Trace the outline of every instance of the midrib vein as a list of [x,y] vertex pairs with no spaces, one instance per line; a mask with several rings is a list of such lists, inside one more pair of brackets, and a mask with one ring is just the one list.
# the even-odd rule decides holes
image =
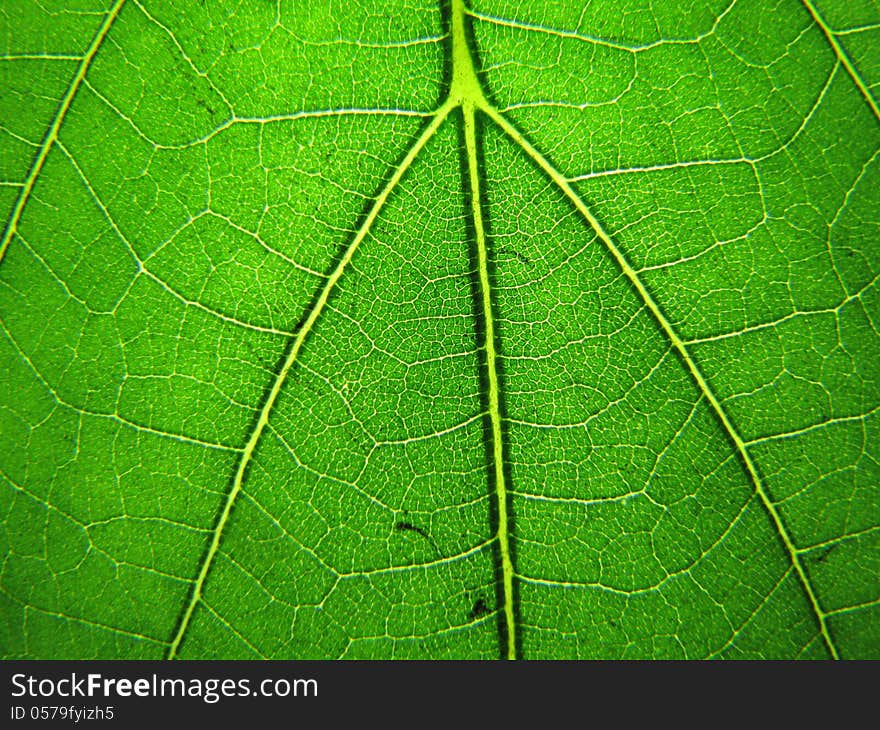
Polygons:
[[802,0],[803,4],[816,24],[821,30],[836,56],[846,69],[848,74],[859,90],[861,94],[873,113],[876,120],[880,123],[880,110],[876,101],[859,73],[833,31],[824,20],[812,0]]
[[[478,80],[475,63],[469,48],[465,16],[467,12],[464,0],[451,0],[451,40],[452,78],[449,94],[392,174],[321,291],[308,316],[290,344],[289,351],[265,401],[237,465],[233,481],[175,635],[166,657],[174,660],[190,626],[196,608],[202,600],[202,592],[248,470],[274,406],[307,339],[360,243],[368,234],[388,198],[419,154],[452,111],[461,106],[472,217],[476,241],[480,305],[485,332],[485,352],[488,387],[488,414],[491,425],[491,456],[498,521],[496,539],[499,547],[503,595],[500,615],[506,635],[505,658],[516,659],[517,636],[514,605],[514,581],[516,577],[512,556],[505,471],[499,371],[487,238],[482,212],[476,129],[476,111],[482,112],[508,135],[556,184],[595,231],[673,345],[716,414],[746,467],[755,491],[773,521],[815,614],[825,643],[834,658],[839,658],[826,624],[826,618],[774,502],[766,492],[746,446],[685,345],[630,264],[565,177],[488,101]],[[0,244],[0,262],[15,232],[28,198],[67,113],[91,63],[126,0],[117,0],[98,30],[67,91],[31,167]],[[879,121],[880,115],[876,103],[842,47],[809,0],[802,0]]]
[[712,407],[734,445],[745,466],[756,493],[771,518],[788,554],[789,559],[797,574],[819,626],[824,641],[832,657],[838,659],[839,655],[827,628],[826,615],[822,610],[798,554],[778,511],[765,489],[744,441],[736,429],[682,340],[631,265],[569,182],[500,112],[487,103],[482,109],[538,166],[564,194],[587,221],[597,236],[603,243],[631,284],[636,290],[686,365],[698,387]]
[[119,14],[125,0],[118,0],[106,15],[81,61],[76,73],[59,105],[51,124],[39,148],[17,199],[0,243],[0,262],[2,262],[9,245],[17,230],[21,216],[48,155],[58,137],[59,131],[65,118],[93,60]]
[[509,529],[508,496],[504,466],[504,449],[495,326],[492,303],[493,295],[490,281],[487,238],[481,208],[480,173],[477,147],[475,110],[486,110],[490,105],[483,92],[477,75],[475,62],[470,50],[465,17],[466,10],[464,0],[451,0],[451,41],[452,79],[448,102],[462,107],[471,215],[476,240],[480,314],[485,331],[485,364],[488,384],[487,405],[491,428],[490,458],[495,490],[497,525],[493,539],[497,540],[500,565],[502,595],[499,615],[500,627],[504,640],[502,655],[509,660],[516,660],[517,636],[514,605],[514,570]]
[[255,427],[251,433],[238,464],[235,475],[222,512],[213,531],[211,542],[196,579],[187,605],[167,654],[167,659],[174,659],[190,625],[195,608],[200,603],[203,588],[237,498],[242,488],[247,470],[268,422],[272,410],[304,343],[326,305],[331,293],[346,269],[360,243],[368,234],[390,195],[426,144],[434,135],[455,105],[448,100],[436,111],[428,124],[396,168],[385,186],[374,202],[367,216],[322,289],[305,322],[293,339],[289,352],[260,411]]
[[513,585],[514,573],[508,528],[508,496],[504,468],[504,454],[501,421],[500,396],[494,319],[492,309],[492,294],[489,277],[487,244],[481,209],[481,200],[476,139],[476,122],[473,102],[466,100],[463,104],[464,130],[472,216],[476,238],[481,311],[485,330],[485,350],[488,387],[488,412],[491,424],[491,456],[497,504],[497,538],[500,556],[503,599],[503,618],[506,640],[506,659],[516,659],[516,630],[513,603]]

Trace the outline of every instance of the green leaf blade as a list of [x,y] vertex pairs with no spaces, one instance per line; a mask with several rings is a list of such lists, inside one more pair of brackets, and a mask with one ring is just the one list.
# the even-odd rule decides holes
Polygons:
[[[3,64],[29,69],[3,88],[34,101],[24,114],[0,110],[9,211],[0,269],[2,386],[0,472],[3,487],[2,652],[8,657],[333,658],[851,658],[877,656],[880,559],[876,416],[880,395],[877,374],[878,125],[871,10],[783,1],[772,12],[747,2],[622,8],[619,2],[576,7],[453,1],[448,6],[324,9],[257,3],[248,12],[218,2],[181,10],[162,2],[129,2],[47,22],[35,8],[5,20],[17,40]],[[65,45],[64,59],[15,58]]]

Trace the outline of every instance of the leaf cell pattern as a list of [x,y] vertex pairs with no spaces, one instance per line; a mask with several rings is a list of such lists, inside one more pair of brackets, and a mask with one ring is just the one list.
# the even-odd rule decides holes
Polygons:
[[549,4],[512,0],[343,4],[246,1],[177,4],[161,0],[74,0],[49,6],[23,0],[3,5],[0,205],[6,222],[0,247],[0,502],[4,559],[0,575],[3,656],[65,658],[851,658],[880,656],[880,500],[878,481],[880,189],[880,10],[874,2],[711,0],[696,4],[626,0]]

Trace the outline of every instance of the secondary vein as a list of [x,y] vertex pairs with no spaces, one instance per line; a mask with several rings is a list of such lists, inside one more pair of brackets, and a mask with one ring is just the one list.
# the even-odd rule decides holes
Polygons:
[[365,238],[390,195],[425,145],[437,131],[455,104],[447,100],[438,110],[394,171],[389,180],[373,204],[366,218],[323,287],[305,322],[292,340],[287,356],[260,411],[256,424],[248,440],[238,464],[235,475],[222,512],[214,529],[210,545],[202,564],[187,605],[167,655],[167,659],[174,659],[177,655],[182,641],[190,625],[195,608],[200,602],[205,581],[218,551],[223,533],[243,484],[247,471],[263,432],[268,424],[270,414],[294,364],[298,358],[304,343],[326,305],[331,293],[347,267],[360,243]]
[[812,0],[801,0],[813,20],[823,33],[838,59],[843,65],[873,113],[876,120],[880,123],[880,110],[877,103],[846,51],[838,40],[834,31],[830,28],[821,15]]
[[58,136],[62,124],[94,58],[120,12],[125,0],[118,0],[107,14],[87,50],[67,91],[61,101],[50,126],[38,150],[26,179],[20,192],[0,243],[0,262],[2,262],[9,245],[16,232],[21,216],[47,157]]
[[482,110],[530,157],[559,188],[583,216],[614,258],[618,266],[636,290],[653,316],[683,360],[702,393],[707,399],[744,464],[755,490],[771,519],[784,545],[791,563],[798,575],[819,626],[822,637],[832,657],[839,658],[838,652],[831,638],[827,625],[826,618],[792,541],[777,509],[763,485],[758,472],[744,441],[736,429],[682,340],[631,265],[569,182],[504,116],[490,105],[486,105]]

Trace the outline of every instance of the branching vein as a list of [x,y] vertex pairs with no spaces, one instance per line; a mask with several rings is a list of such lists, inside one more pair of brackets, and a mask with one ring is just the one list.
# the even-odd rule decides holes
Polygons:
[[407,153],[373,204],[367,216],[327,281],[299,331],[291,342],[287,356],[260,411],[256,424],[249,438],[238,464],[237,469],[222,512],[215,527],[211,542],[195,581],[191,595],[167,655],[169,659],[175,658],[189,627],[195,608],[201,601],[204,584],[220,545],[223,533],[243,484],[248,469],[269,419],[270,414],[294,364],[298,358],[304,343],[324,309],[331,293],[351,261],[357,248],[370,231],[377,217],[391,194],[420,152],[437,131],[452,109],[452,105],[448,102],[439,108],[430,122]]
[[24,209],[47,157],[57,138],[62,124],[82,83],[91,64],[120,12],[125,0],[118,0],[107,14],[85,54],[61,102],[49,128],[38,150],[7,224],[0,242],[0,262],[2,262],[10,242],[15,234]]
[[683,360],[700,390],[710,404],[740,456],[755,490],[773,522],[808,598],[828,650],[834,658],[838,658],[838,653],[828,630],[825,614],[822,610],[815,592],[803,566],[797,550],[774,503],[767,492],[745,443],[684,343],[652,295],[621,251],[565,177],[503,116],[490,105],[483,110],[544,172],[559,188],[584,217],[624,273]]

